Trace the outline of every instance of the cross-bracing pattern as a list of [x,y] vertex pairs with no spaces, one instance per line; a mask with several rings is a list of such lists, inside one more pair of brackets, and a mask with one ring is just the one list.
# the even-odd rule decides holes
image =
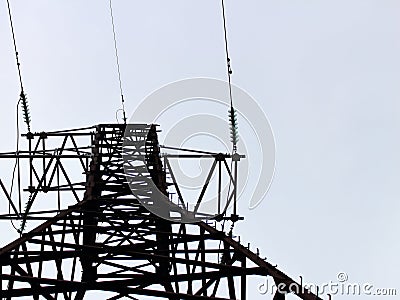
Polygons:
[[[303,288],[289,277],[233,239],[230,235],[216,229],[208,223],[184,224],[174,223],[160,218],[146,210],[131,192],[125,176],[121,152],[125,125],[98,125],[90,135],[92,139],[92,152],[90,165],[86,168],[85,192],[80,201],[64,210],[0,250],[1,280],[1,297],[7,299],[24,296],[28,299],[82,299],[96,290],[96,299],[246,299],[246,284],[249,275],[272,276],[276,284],[284,285],[287,293],[290,289],[302,299],[321,299]],[[167,193],[166,171],[161,164],[155,126],[149,126],[147,160],[151,167],[148,175],[163,193]],[[285,299],[285,293],[276,293],[273,299]],[[68,186],[72,189],[76,186],[71,182]]]
[[[12,188],[9,192],[7,183],[0,178],[0,193],[2,192],[9,205],[9,213],[5,214],[1,211],[0,220],[17,220],[14,226],[19,230],[23,231],[35,221],[46,220],[63,207],[80,202],[86,187],[86,178],[82,175],[88,172],[95,126],[77,129],[51,132],[30,133],[22,135],[27,139],[26,149],[13,152],[0,153],[0,158],[9,161],[15,161],[13,179],[10,184]],[[22,188],[29,193],[29,199],[24,199],[27,194],[21,192]]]

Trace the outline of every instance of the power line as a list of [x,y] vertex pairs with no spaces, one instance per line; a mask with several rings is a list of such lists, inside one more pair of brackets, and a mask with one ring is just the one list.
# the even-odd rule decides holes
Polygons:
[[[19,105],[21,104],[25,122],[27,124],[28,132],[30,132],[30,116],[28,104],[26,96],[23,85],[21,67],[20,68],[19,54],[17,48],[16,38],[13,23],[11,10],[9,0],[7,0],[7,5],[10,24],[12,36],[15,55],[17,68],[21,90],[19,100],[17,101],[16,112],[16,148],[17,146],[16,153],[20,152],[19,151],[19,117],[18,113]],[[15,174],[17,171],[17,183],[19,203],[19,209],[21,214],[21,181],[20,174],[21,176],[19,158],[16,158],[12,174],[11,187],[9,195],[12,196],[14,184]],[[11,221],[12,226],[18,231],[13,222]]]
[[15,54],[16,62],[18,73],[21,90],[19,99],[18,104],[21,102],[22,106],[22,111],[24,116],[24,120],[27,125],[28,131],[29,133],[30,131],[30,124],[31,120],[30,115],[28,102],[25,94],[23,85],[21,69],[20,67],[19,54],[17,48],[16,40],[13,23],[11,10],[9,0],[7,0],[8,13],[9,17],[10,24],[13,41],[14,48]]
[[123,118],[125,125],[126,123],[125,102],[124,100],[122,84],[120,68],[118,51],[116,35],[115,28],[113,12],[112,5],[112,0],[110,0],[109,3],[110,12],[112,27],[113,34],[114,44],[115,53],[116,61],[118,76],[119,86],[120,90],[122,107],[123,114]]
[[13,41],[15,53],[17,66],[19,78],[21,89],[21,91],[24,91],[23,87],[22,78],[20,67],[20,65],[17,48],[16,44],[16,40],[15,36],[11,10],[9,0],[7,0],[7,2],[9,18],[11,29]]
[[224,0],[221,0],[222,9],[223,25],[224,32],[225,48],[227,64],[227,71],[229,86],[229,90],[230,100],[231,108],[233,105],[232,93],[231,84],[231,77],[232,71],[230,61],[228,46],[227,29],[226,22],[225,9]]
[[232,72],[231,65],[231,61],[229,56],[228,43],[227,31],[226,20],[224,0],[221,0],[222,11],[223,25],[224,32],[225,50],[227,66],[227,72],[229,89],[230,107],[229,113],[230,131],[231,140],[232,144],[233,152],[236,152],[237,148],[238,136],[237,115],[236,111],[233,106],[232,86],[231,81],[231,76]]

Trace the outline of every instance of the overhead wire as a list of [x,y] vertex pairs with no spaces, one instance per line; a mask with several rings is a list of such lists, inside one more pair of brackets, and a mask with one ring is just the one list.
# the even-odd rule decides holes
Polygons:
[[[19,125],[18,110],[20,101],[17,102],[16,111],[16,145],[17,143],[16,150],[17,155],[19,151]],[[11,181],[10,193],[9,191],[10,198],[12,197],[12,193],[13,191],[15,174],[17,167],[19,164],[19,160],[17,157],[14,164]],[[12,219],[10,219],[11,224],[14,229],[18,232],[19,232],[19,229],[14,224]],[[9,215],[11,212],[11,203],[9,203],[8,209]],[[19,209],[21,213],[21,208],[19,205]]]
[[7,4],[8,10],[9,18],[11,29],[12,34],[13,42],[16,58],[18,72],[21,89],[23,92],[23,87],[21,71],[20,66],[18,54],[15,35],[13,23],[11,10],[9,0],[7,0]]
[[12,36],[15,55],[18,74],[21,91],[20,94],[19,102],[21,102],[22,106],[22,111],[24,116],[24,120],[27,126],[28,130],[29,133],[30,131],[30,125],[31,121],[28,102],[24,90],[22,78],[22,75],[19,58],[19,54],[17,48],[16,38],[14,28],[11,9],[9,0],[7,0],[7,5],[10,24]]
[[115,28],[113,11],[112,4],[112,0],[109,0],[109,4],[111,21],[113,34],[114,46],[116,62],[118,76],[119,86],[120,91],[122,108],[117,110],[116,113],[117,115],[118,111],[122,110],[123,114],[123,119],[125,125],[127,120],[126,116],[125,107],[125,102],[123,92],[121,75],[118,51],[116,33]]
[[[21,68],[21,64],[19,60],[19,53],[17,47],[16,37],[13,22],[12,14],[9,0],[7,0],[7,5],[10,24],[13,42],[14,49],[17,68],[19,81],[21,90],[18,101],[16,107],[16,153],[18,157],[19,152],[19,136],[20,132],[19,123],[19,116],[18,112],[20,104],[22,107],[22,111],[25,123],[26,123],[28,132],[32,131],[30,125],[31,121],[28,103],[23,84]],[[21,191],[21,176],[20,163],[19,158],[17,157],[14,164],[11,181],[11,186],[9,195],[12,196],[14,185],[15,177],[17,172],[17,183],[20,215],[21,213],[21,198],[22,200]],[[11,223],[15,230],[22,234],[21,230],[17,229],[12,220]]]
[[[229,119],[231,136],[232,148],[232,152],[236,152],[237,148],[238,135],[237,132],[237,122],[236,111],[233,106],[232,84],[231,77],[233,72],[231,66],[231,60],[229,54],[227,26],[224,0],[221,0],[223,27],[224,35],[225,51],[227,67],[227,72],[229,91],[230,108],[228,112],[229,114]],[[231,180],[230,180],[227,197],[227,202],[228,200],[231,187]],[[233,165],[233,159],[231,162],[231,170]]]
[[224,35],[225,49],[227,68],[227,72],[229,91],[230,108],[228,112],[229,113],[230,133],[231,140],[232,144],[232,152],[236,152],[237,150],[238,135],[237,116],[236,110],[234,109],[233,102],[232,87],[231,76],[233,72],[231,66],[231,60],[229,54],[228,40],[226,20],[225,5],[224,0],[221,0],[222,12],[223,25]]
[[231,107],[233,107],[232,86],[231,88],[231,77],[232,71],[230,61],[228,45],[227,29],[226,22],[225,7],[224,0],[221,0],[222,12],[223,23],[224,35],[225,46],[225,50],[227,65],[227,71],[229,87],[229,91],[230,103]]
[[[232,80],[231,78],[233,71],[232,71],[230,55],[229,54],[227,26],[225,6],[224,0],[221,0],[222,15],[224,36],[225,50],[227,69],[227,73],[229,92],[230,108],[228,112],[230,127],[230,134],[232,145],[232,159],[230,165],[231,170],[233,166],[233,156],[237,151],[238,136],[237,113],[235,107],[234,109],[232,86]],[[228,203],[231,189],[232,185],[232,179],[229,180],[228,191],[226,200]],[[235,222],[233,219],[230,230],[229,235],[231,235],[234,227]],[[223,214],[227,214],[226,213],[227,206],[223,213]],[[224,230],[225,220],[222,227]]]

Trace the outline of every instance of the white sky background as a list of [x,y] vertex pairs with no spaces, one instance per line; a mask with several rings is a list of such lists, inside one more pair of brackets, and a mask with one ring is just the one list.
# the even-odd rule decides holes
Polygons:
[[[400,178],[400,84],[400,2],[395,0],[275,1],[227,1],[226,7],[234,83],[246,90],[257,100],[270,119],[277,143],[276,175],[268,196],[256,210],[241,210],[246,219],[237,229],[244,243],[260,248],[261,254],[295,279],[302,274],[306,282],[322,283],[336,280],[336,273],[346,271],[350,282],[370,283],[379,288],[397,288],[399,295],[400,261],[400,243],[398,237],[400,226],[399,182]],[[115,112],[120,105],[108,1],[71,1],[11,1],[25,89],[30,103],[33,131],[71,128],[115,121]],[[226,71],[220,5],[220,1],[153,1],[119,1],[113,4],[126,106],[129,115],[147,94],[169,82],[190,77],[226,78]],[[0,7],[0,89],[1,93],[0,128],[2,139],[0,151],[12,151],[15,146],[15,107],[20,92],[5,0]],[[263,299],[254,286],[249,289],[249,299]],[[0,169],[1,177],[9,177],[10,170]],[[333,299],[350,299],[354,296],[337,296]],[[396,297],[372,297],[376,299],[392,299]],[[6,200],[1,196],[1,208]]]

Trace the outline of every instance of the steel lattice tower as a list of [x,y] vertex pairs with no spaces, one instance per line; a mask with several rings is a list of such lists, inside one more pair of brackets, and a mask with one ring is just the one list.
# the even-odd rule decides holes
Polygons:
[[[0,250],[1,280],[1,299],[12,299],[25,296],[29,299],[83,299],[92,291],[101,291],[105,294],[100,299],[246,299],[246,282],[249,275],[271,276],[276,285],[284,286],[284,291],[293,293],[302,299],[320,299],[272,265],[233,239],[231,235],[216,229],[208,223],[181,224],[164,220],[146,210],[133,195],[127,181],[123,166],[124,162],[121,152],[126,125],[116,124],[104,124],[89,128],[54,132],[27,134],[29,149],[25,152],[1,154],[2,158],[28,159],[30,168],[29,177],[30,184],[28,190],[31,195],[28,206],[32,206],[39,193],[48,193],[49,201],[59,200],[60,193],[69,191],[77,202],[65,209],[58,208],[52,217],[46,217],[49,212],[24,213],[24,221],[42,218],[46,221]],[[155,125],[149,125],[146,140],[146,162],[150,170],[149,177],[162,192],[167,194],[166,169],[163,165],[157,138],[157,131]],[[87,179],[75,182],[69,175],[64,163],[64,159],[73,159],[77,161]],[[2,219],[20,219],[22,215],[14,204],[0,179],[2,189],[14,210],[14,214],[2,215]],[[61,139],[61,145],[55,149],[46,149],[46,142],[51,136]],[[77,137],[90,137],[90,147],[78,146]],[[285,299],[285,293],[276,292],[272,299]],[[219,162],[225,158],[215,157]],[[59,180],[64,177],[64,184]],[[38,161],[40,166],[34,164]]]

